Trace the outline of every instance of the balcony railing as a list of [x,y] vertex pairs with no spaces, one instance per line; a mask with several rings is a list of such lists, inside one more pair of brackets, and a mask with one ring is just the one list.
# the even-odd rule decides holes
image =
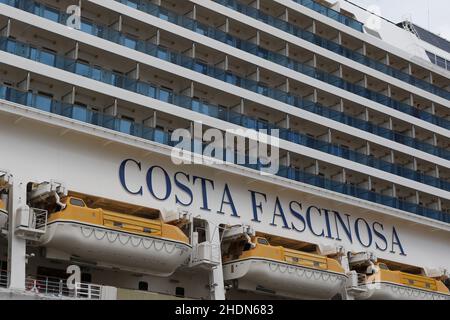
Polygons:
[[182,107],[249,128],[269,130],[269,135],[272,130],[278,130],[280,138],[304,146],[349,160],[353,161],[390,173],[445,190],[450,191],[450,183],[444,180],[415,171],[400,165],[395,164],[345,148],[341,146],[312,138],[304,134],[268,123],[209,104],[202,104],[187,96],[180,95],[159,87],[148,82],[144,82],[129,78],[121,74],[82,62],[55,54],[46,50],[41,49],[7,38],[0,38],[0,50],[24,57],[36,61],[92,79],[156,99]]
[[[85,107],[74,104],[69,104],[54,100],[50,100],[28,92],[23,92],[4,86],[0,86],[0,98],[9,101],[80,121],[120,132],[151,141],[172,147],[177,145],[179,141],[173,141],[169,133],[156,129],[147,127],[143,125],[89,110]],[[450,223],[450,214],[401,200],[397,198],[381,194],[352,185],[336,181],[308,173],[293,167],[281,166],[276,175],[283,178],[315,186],[332,191],[404,211],[446,223]],[[245,164],[236,164],[257,171],[261,171],[264,166],[260,164],[252,164],[247,155]],[[198,148],[198,142],[194,140],[192,150],[203,152],[207,145],[202,148]],[[240,155],[235,155],[233,159],[239,159]],[[223,155],[227,155],[228,151],[224,150]],[[228,161],[225,157],[222,161]]]
[[[124,35],[117,31],[107,27],[94,24],[91,22],[83,19],[81,26],[82,31],[147,54],[204,74],[229,83],[266,96],[298,108],[309,111],[328,118],[374,134],[382,137],[417,149],[446,159],[450,159],[450,152],[445,149],[440,148],[388,129],[332,109],[280,90],[270,88],[252,80],[237,76],[230,72],[215,67],[209,66],[203,62],[191,58],[158,46],[152,43],[132,38],[128,35]],[[56,10],[30,0],[0,0],[0,3],[7,3],[62,24],[66,21],[67,15]],[[165,13],[158,11],[158,17],[170,17],[169,13]],[[128,5],[136,4],[138,3],[128,1]],[[421,113],[416,109],[419,117]],[[156,8],[152,5],[148,8]],[[447,120],[439,118],[443,121]],[[160,10],[158,6],[156,9]]]
[[[240,49],[303,74],[386,106],[450,130],[450,121],[422,110],[418,109],[403,102],[397,101],[378,92],[372,91],[364,87],[344,80],[334,75],[322,71],[289,58],[281,54],[269,51],[254,44],[234,37],[219,30],[199,23],[186,17],[176,15],[167,10],[150,3],[146,3],[138,9],[194,31],[236,47]],[[293,104],[288,100],[295,96],[278,89],[270,88],[258,82],[256,91],[254,85],[246,86],[251,80],[234,75],[229,72],[198,61],[194,70],[258,93],[265,95],[286,103]],[[123,35],[119,32],[105,26],[96,25],[89,21],[82,20],[82,31],[95,35],[145,53],[152,54],[144,50],[147,46],[144,42],[129,35]],[[5,3],[63,24],[67,21],[68,15],[49,7],[30,0],[0,0],[0,3]],[[126,5],[135,6],[136,1],[124,0]],[[174,57],[175,53],[167,51],[167,57]],[[176,63],[180,61],[170,61]],[[185,64],[183,67],[189,68]],[[258,87],[263,87],[262,91]],[[199,67],[200,63],[204,65]]]
[[342,14],[332,9],[322,5],[312,0],[293,0],[293,1],[306,7],[328,17],[339,22],[356,30],[363,33],[363,23],[360,22],[352,18]]
[[[148,0],[115,0],[138,10],[168,21],[211,38],[235,47],[264,59],[280,65],[344,90],[407,114],[420,119],[448,129],[450,129],[450,121],[414,107],[406,103],[395,100],[381,93],[370,90],[360,85],[345,80],[339,77],[308,65],[301,63],[282,54],[268,50],[248,41],[243,40],[220,30],[184,16],[179,15],[166,9],[149,2]],[[270,96],[278,100],[284,101],[289,94],[281,90],[265,87],[266,93],[261,93]]]
[[255,8],[235,0],[212,0],[234,10],[286,32],[326,49],[369,67],[424,90],[446,99],[450,99],[450,92],[421,79],[415,77],[407,73],[387,65],[377,60],[368,57],[358,52],[345,47],[331,40],[319,36],[311,32],[294,25],[281,19],[266,14]]
[[33,293],[50,297],[58,298],[81,299],[96,300],[100,300],[102,296],[102,287],[98,285],[83,283],[76,283],[74,289],[70,289],[67,287],[66,280],[62,279],[46,277],[41,277],[39,276],[35,278],[29,277],[25,280],[26,289],[27,291]]

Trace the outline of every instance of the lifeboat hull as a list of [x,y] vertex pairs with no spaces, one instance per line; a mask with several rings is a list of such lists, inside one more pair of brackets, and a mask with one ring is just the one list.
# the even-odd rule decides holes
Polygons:
[[437,292],[419,289],[388,282],[381,283],[376,283],[359,286],[360,289],[366,291],[356,296],[356,298],[360,300],[450,300],[450,295],[445,294]]
[[333,272],[319,270],[285,264],[274,260],[251,258],[252,259],[238,260],[223,264],[225,281],[230,281],[234,280],[234,287],[240,290],[243,290],[289,298],[300,299],[331,299],[340,293],[343,296],[347,279],[346,275]]
[[0,229],[3,229],[7,227],[8,217],[7,211],[3,209],[0,209]]
[[114,268],[158,276],[168,277],[189,258],[192,250],[191,245],[162,238],[141,236],[117,231],[70,221],[58,221],[48,224],[46,232],[39,244],[47,248],[66,254],[68,258],[75,258],[80,261],[106,267]]

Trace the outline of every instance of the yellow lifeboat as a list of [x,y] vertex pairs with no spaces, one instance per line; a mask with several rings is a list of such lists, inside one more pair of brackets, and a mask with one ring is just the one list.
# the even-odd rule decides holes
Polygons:
[[153,220],[100,209],[95,209],[87,207],[83,200],[73,197],[68,197],[63,201],[65,208],[49,215],[46,232],[39,244],[45,247],[53,253],[61,253],[65,258],[90,262],[100,266],[110,267],[159,276],[169,276],[189,258],[192,250],[188,237],[177,227],[163,222],[159,219]]
[[366,276],[365,284],[360,285],[360,289],[363,289],[361,294],[356,297],[359,299],[384,300],[450,300],[450,292],[443,282],[429,277],[397,271],[391,271],[385,263],[379,263],[373,267],[373,274]]
[[330,299],[344,294],[347,277],[344,270],[336,260],[319,255],[289,249],[279,246],[271,246],[265,238],[255,237],[251,239],[251,243],[247,243],[239,250],[232,248],[223,258],[224,277],[225,281],[232,282],[234,288],[264,294],[297,299]]
[[0,229],[1,229],[5,228],[8,220],[8,213],[6,208],[6,204],[1,198],[0,201]]

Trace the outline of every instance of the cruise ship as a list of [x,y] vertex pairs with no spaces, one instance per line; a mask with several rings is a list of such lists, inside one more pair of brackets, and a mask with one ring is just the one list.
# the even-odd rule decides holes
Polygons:
[[345,0],[0,0],[0,299],[51,300],[450,300],[450,41],[410,21],[393,22]]

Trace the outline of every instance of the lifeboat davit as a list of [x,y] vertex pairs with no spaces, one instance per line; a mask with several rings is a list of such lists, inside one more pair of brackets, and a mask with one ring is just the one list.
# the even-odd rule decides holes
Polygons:
[[83,200],[69,196],[64,202],[66,207],[62,210],[49,215],[46,232],[39,244],[55,252],[61,252],[72,260],[89,262],[101,266],[110,267],[159,276],[169,276],[189,258],[192,250],[188,237],[176,226],[166,224],[160,220],[147,219],[100,209],[88,208]]
[[234,288],[264,294],[297,299],[331,299],[339,295],[343,296],[347,279],[344,269],[336,260],[322,256],[289,249],[278,246],[271,246],[265,238],[256,237],[246,244],[241,254],[236,256],[232,254],[224,256],[223,268],[225,281],[232,282]]
[[406,273],[399,271],[391,271],[384,263],[378,263],[374,268],[374,274],[366,276],[365,284],[360,285],[361,293],[357,295],[357,299],[380,300],[450,300],[450,291],[442,281],[424,276]]
[[2,229],[6,228],[8,220],[8,214],[6,209],[6,205],[0,198],[0,229]]

